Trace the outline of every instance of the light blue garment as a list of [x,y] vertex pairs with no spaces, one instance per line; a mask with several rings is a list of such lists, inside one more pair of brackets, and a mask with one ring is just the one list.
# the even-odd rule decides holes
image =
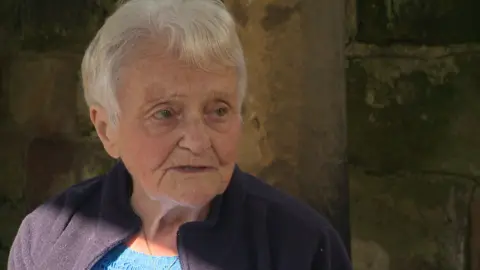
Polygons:
[[134,251],[122,243],[110,251],[95,264],[92,268],[92,270],[148,270],[152,269],[159,270],[181,270],[180,262],[177,256],[152,256]]

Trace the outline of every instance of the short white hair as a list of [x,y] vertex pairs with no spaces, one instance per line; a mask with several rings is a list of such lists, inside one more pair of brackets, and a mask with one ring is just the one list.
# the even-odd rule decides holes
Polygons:
[[243,50],[236,31],[236,25],[231,15],[220,0],[131,0],[122,5],[109,17],[93,39],[86,51],[82,63],[81,71],[85,99],[88,106],[99,105],[106,109],[115,122],[120,112],[116,91],[118,79],[118,72],[123,60],[130,51],[135,49],[135,43],[142,39],[160,39],[162,43],[168,45],[164,49],[175,54],[179,60],[202,67],[214,63],[237,68],[238,86],[237,87],[241,102],[245,96],[247,81],[247,77]]

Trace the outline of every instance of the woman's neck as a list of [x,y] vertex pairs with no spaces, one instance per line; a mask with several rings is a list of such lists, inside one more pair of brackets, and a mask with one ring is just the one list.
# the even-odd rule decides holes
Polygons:
[[[145,253],[153,253],[150,255],[165,255],[177,252],[176,242],[177,234],[179,227],[185,223],[205,219],[208,213],[209,206],[195,208],[185,206],[167,198],[153,199],[148,196],[141,187],[135,186],[131,198],[131,203],[134,210],[142,221],[142,229],[140,233],[132,244],[136,249]],[[144,250],[146,246],[150,250]]]

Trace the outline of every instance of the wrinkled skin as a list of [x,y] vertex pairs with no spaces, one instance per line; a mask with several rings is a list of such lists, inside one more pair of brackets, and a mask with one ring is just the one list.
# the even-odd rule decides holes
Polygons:
[[160,52],[153,46],[148,44],[139,48],[120,69],[118,85],[118,98],[121,111],[117,125],[113,126],[108,120],[108,114],[102,107],[91,107],[91,116],[107,152],[112,156],[121,158],[134,179],[134,188],[140,188],[151,199],[160,201],[167,200],[183,206],[195,208],[206,206],[211,199],[225,190],[230,180],[234,168],[237,155],[237,147],[241,132],[241,120],[240,103],[237,88],[236,68],[212,65],[205,70],[190,66]]

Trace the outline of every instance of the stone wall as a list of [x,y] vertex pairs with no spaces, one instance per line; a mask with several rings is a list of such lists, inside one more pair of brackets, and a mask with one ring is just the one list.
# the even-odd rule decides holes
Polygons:
[[349,40],[346,50],[348,61],[347,73],[349,168],[351,195],[352,250],[356,270],[408,270],[479,269],[478,219],[469,213],[479,214],[475,191],[480,182],[480,61],[480,17],[477,13],[480,2],[475,0],[359,0],[349,2],[347,12],[350,23],[348,28]]

